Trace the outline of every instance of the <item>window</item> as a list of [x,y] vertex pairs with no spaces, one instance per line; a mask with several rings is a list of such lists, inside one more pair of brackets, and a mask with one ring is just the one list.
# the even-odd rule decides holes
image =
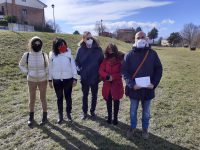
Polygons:
[[23,9],[22,11],[22,15],[26,16],[28,13],[27,14],[27,9]]
[[26,2],[26,0],[22,0],[22,2]]

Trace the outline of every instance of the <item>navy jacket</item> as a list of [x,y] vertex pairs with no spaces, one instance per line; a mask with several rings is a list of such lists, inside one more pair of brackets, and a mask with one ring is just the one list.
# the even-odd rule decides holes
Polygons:
[[98,83],[99,81],[99,73],[98,73],[100,65],[104,58],[103,52],[101,48],[95,44],[93,44],[92,48],[87,48],[85,44],[86,43],[82,43],[78,50],[77,49],[77,53],[75,61],[78,69],[78,73],[81,77],[81,82],[82,82],[89,85],[93,85]]
[[[155,96],[155,89],[159,83],[161,79],[162,75],[162,65],[158,56],[156,52],[150,48],[142,49],[133,48],[131,51],[126,54],[124,58],[124,62],[122,68],[122,73],[124,78],[126,82],[126,89],[127,97],[128,95],[131,99],[142,100],[150,100],[154,98]],[[148,49],[149,51],[149,53],[147,58],[137,74],[135,78],[141,77],[150,76],[151,83],[154,85],[154,89],[151,89],[143,88],[139,90],[134,90],[133,88],[135,84],[135,79],[132,79],[132,77],[137,68],[142,61],[147,51]]]

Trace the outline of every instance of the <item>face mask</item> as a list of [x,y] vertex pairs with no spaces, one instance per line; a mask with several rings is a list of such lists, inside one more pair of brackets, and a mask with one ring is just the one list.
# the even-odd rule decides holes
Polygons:
[[62,53],[63,53],[67,51],[67,45],[63,44],[60,46],[58,47],[60,48],[58,48],[61,54]]
[[109,54],[107,56],[108,58],[112,58],[116,56],[114,53]]
[[39,41],[36,41],[32,43],[32,48],[34,52],[38,52],[41,51],[42,45],[43,44]]
[[86,46],[89,48],[91,48],[93,43],[93,39],[90,39],[86,41]]
[[147,41],[143,39],[140,39],[136,41],[135,46],[138,48],[145,48],[143,47],[147,46]]

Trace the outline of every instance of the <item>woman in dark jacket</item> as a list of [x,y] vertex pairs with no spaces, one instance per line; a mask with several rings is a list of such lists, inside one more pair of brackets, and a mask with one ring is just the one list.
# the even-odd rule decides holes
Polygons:
[[112,123],[112,101],[114,101],[114,117],[113,124],[116,125],[118,124],[118,114],[120,102],[119,100],[123,97],[124,92],[123,88],[122,77],[121,72],[122,62],[119,57],[119,53],[117,48],[116,45],[110,44],[106,47],[105,54],[106,57],[101,64],[99,71],[100,76],[103,80],[104,83],[103,84],[102,94],[104,98],[106,101],[107,106],[108,118],[107,122],[110,124]]
[[102,50],[97,42],[94,37],[92,37],[91,33],[87,31],[85,32],[84,33],[82,39],[80,43],[80,47],[78,48],[76,57],[75,61],[77,66],[78,74],[79,74],[81,78],[82,92],[83,92],[82,105],[83,114],[82,119],[86,120],[85,119],[87,118],[88,104],[88,98],[89,90],[91,87],[92,98],[91,102],[91,106],[90,113],[93,118],[95,118],[95,111],[96,107],[98,90],[99,76],[98,72],[100,65],[104,58]]
[[[146,40],[146,36],[144,32],[141,31],[136,34],[135,39],[135,43],[133,49],[125,56],[122,71],[123,76],[126,82],[126,95],[130,97],[131,103],[130,115],[131,123],[131,128],[127,133],[127,137],[131,137],[137,125],[137,111],[139,103],[140,99],[141,100],[142,106],[142,120],[143,136],[146,140],[148,137],[148,131],[150,116],[150,108],[151,100],[155,97],[155,93],[154,91],[161,79],[162,75],[162,66],[159,58],[157,54],[154,50],[150,49]],[[142,79],[146,78],[147,80],[147,84],[149,79],[149,85],[144,86],[140,85],[137,84],[139,84],[138,80],[143,80],[142,82],[144,82],[144,80]],[[138,71],[136,75],[135,73],[136,71],[137,69]],[[138,69],[140,65],[141,67],[142,68]],[[133,78],[133,74],[135,74],[135,76]],[[144,61],[143,63],[142,65],[142,61]],[[145,58],[146,55],[146,60]]]

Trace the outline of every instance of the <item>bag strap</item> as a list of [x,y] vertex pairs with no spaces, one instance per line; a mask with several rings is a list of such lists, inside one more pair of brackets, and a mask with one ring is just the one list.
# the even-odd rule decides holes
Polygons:
[[27,67],[28,65],[29,53],[30,52],[27,53],[26,61]]
[[141,63],[140,64],[137,68],[132,77],[132,79],[134,79],[141,68],[147,58],[148,54],[149,54],[149,50],[148,50],[145,55]]
[[47,66],[44,54],[44,52],[42,52],[43,57],[44,61],[44,66],[46,69]]

